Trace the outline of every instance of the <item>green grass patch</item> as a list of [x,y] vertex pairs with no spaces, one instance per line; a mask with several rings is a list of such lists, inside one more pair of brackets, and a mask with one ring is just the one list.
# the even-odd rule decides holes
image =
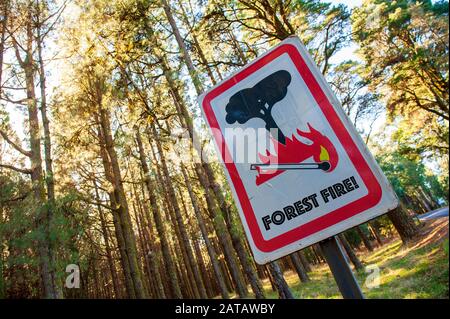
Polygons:
[[[418,298],[449,298],[448,282],[449,278],[448,245],[448,239],[443,242],[431,244],[418,248],[403,246],[399,239],[386,244],[372,253],[363,254],[359,256],[363,262],[370,270],[357,272],[356,276],[366,298],[387,298],[391,299]],[[327,266],[323,265],[314,269],[309,274],[311,281],[307,283],[300,283],[296,272],[286,272],[285,277],[296,298],[308,299],[313,298],[342,298],[337,288],[334,280]],[[277,298],[277,294],[271,290],[270,282],[264,281],[264,287],[269,298]],[[379,286],[375,286],[376,281],[370,279],[374,272],[374,268],[379,268]]]

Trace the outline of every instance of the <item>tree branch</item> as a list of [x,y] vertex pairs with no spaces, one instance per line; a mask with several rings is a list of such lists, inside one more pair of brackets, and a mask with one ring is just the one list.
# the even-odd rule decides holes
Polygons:
[[32,170],[31,169],[23,168],[18,168],[11,165],[5,164],[1,164],[0,162],[0,168],[5,168],[13,170],[20,173],[27,174],[31,174],[32,172]]
[[3,130],[0,129],[0,134],[6,142],[10,145],[15,149],[24,155],[28,157],[31,157],[32,155],[31,151],[26,150],[23,148],[18,144],[12,141]]

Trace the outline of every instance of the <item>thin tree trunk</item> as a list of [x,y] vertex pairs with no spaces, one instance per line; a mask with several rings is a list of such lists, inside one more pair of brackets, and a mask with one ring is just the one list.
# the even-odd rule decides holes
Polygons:
[[161,0],[167,18],[171,26],[174,35],[185,63],[186,63],[188,70],[194,84],[194,86],[198,95],[202,94],[204,90],[200,80],[196,71],[194,67],[193,62],[186,48],[186,46],[180,33],[178,27],[172,14],[171,8],[166,0]]
[[122,224],[124,238],[126,246],[126,252],[129,260],[131,277],[133,281],[135,292],[137,298],[146,298],[147,294],[143,285],[141,272],[138,264],[136,242],[135,235],[133,230],[128,206],[122,181],[121,174],[117,157],[113,142],[109,120],[109,113],[101,107],[101,103],[99,103],[100,119],[100,123],[103,131],[103,135],[106,143],[106,149],[110,160],[114,181],[113,185],[118,194],[118,200],[120,204],[119,210],[120,212],[120,220]]
[[238,230],[232,227],[233,223],[230,219],[227,223],[228,230],[231,236],[232,242],[241,264],[253,291],[256,299],[265,299],[265,296],[262,284],[256,274],[256,272],[253,268],[250,261],[250,257],[245,249],[245,248],[241,239],[242,234],[240,235],[238,234]]
[[40,262],[40,269],[45,298],[57,298],[57,293],[55,288],[53,279],[55,278],[50,251],[49,228],[49,218],[47,209],[43,207],[45,203],[45,194],[44,179],[42,173],[42,164],[40,138],[40,129],[34,80],[35,71],[34,67],[33,50],[33,38],[31,6],[28,9],[28,14],[26,26],[27,37],[26,52],[26,57],[25,61],[21,61],[19,52],[17,46],[15,48],[17,57],[25,74],[25,79],[27,100],[29,127],[31,154],[30,158],[31,166],[31,178],[33,185],[33,192],[38,212],[37,217],[37,225],[38,229],[41,234],[38,240],[38,247]]
[[314,244],[312,247],[315,254],[317,258],[319,263],[321,263],[326,262],[321,248],[319,244]]
[[[150,218],[149,215],[150,213],[148,205],[144,198],[145,198],[144,185],[141,183],[142,201],[139,202],[142,204],[141,212],[141,216],[143,232],[144,239],[146,243],[147,250],[145,253],[145,257],[148,258],[150,268],[149,271],[152,276],[148,279],[155,281],[154,285],[155,294],[156,298],[163,299],[165,298],[164,286],[160,270],[155,240],[151,223],[149,222]],[[142,182],[144,179],[141,174]]]
[[382,236],[379,229],[380,229],[380,226],[378,221],[376,220],[371,220],[373,221],[369,222],[369,225],[372,230],[377,241],[380,246],[382,246],[384,243]]
[[[171,9],[166,0],[162,0],[163,7],[174,34],[182,55],[187,66],[190,75],[193,81],[197,94],[200,95],[203,91],[203,87],[197,73],[196,72],[192,60],[187,51],[184,43],[171,11]],[[212,189],[218,201],[221,208],[222,212],[226,213],[227,210],[222,209],[226,204],[219,186],[215,180],[212,170],[207,163],[203,163],[203,166],[206,172],[207,178]],[[195,138],[191,120],[184,106],[179,116],[183,116],[190,134],[191,138]],[[176,94],[176,88],[173,84],[173,81],[170,76],[169,69],[163,60],[163,67],[170,86],[171,86],[172,92]],[[234,272],[235,281],[238,269],[232,269],[232,275]],[[177,97],[175,103],[177,104],[182,101],[182,100]],[[246,295],[246,287],[240,291]],[[226,252],[229,249],[224,247]],[[230,252],[227,252],[230,258]],[[242,284],[240,282],[238,286]],[[196,172],[201,174],[199,171]],[[196,170],[198,170],[197,166]]]
[[3,18],[0,25],[1,29],[0,38],[0,100],[2,96],[3,70],[3,63],[4,59],[5,43],[6,39],[7,27],[9,8],[9,0],[5,0],[0,3],[1,16],[2,14]]
[[302,282],[306,282],[310,281],[309,277],[301,261],[299,256],[295,253],[292,253],[290,256],[292,262],[299,277],[301,281]]
[[348,256],[350,260],[354,266],[356,270],[364,269],[363,268],[363,266],[361,262],[354,252],[347,240],[344,234],[339,234],[338,237]]
[[356,229],[357,232],[361,238],[365,246],[368,250],[368,251],[372,252],[374,248],[373,247],[370,241],[370,240],[364,232],[361,227],[362,226],[357,226]]
[[182,295],[178,281],[178,277],[176,273],[176,267],[170,253],[170,246],[166,234],[165,228],[161,217],[160,210],[154,191],[155,189],[151,180],[149,168],[145,159],[144,150],[140,133],[138,129],[136,129],[136,142],[137,142],[141,167],[144,173],[145,181],[149,197],[155,225],[157,231],[160,239],[163,258],[166,269],[166,273],[169,277],[171,294],[173,298],[181,299]]
[[268,267],[273,278],[274,284],[275,287],[278,293],[280,299],[294,299],[294,297],[285,280],[282,272],[277,261],[273,261],[268,264]]
[[[138,234],[137,239],[137,248],[140,248],[141,254],[137,251],[138,260],[139,264],[143,264],[143,268],[141,272],[143,279],[142,281],[145,291],[150,292],[149,287],[149,280],[144,280],[146,272],[148,274],[150,270],[149,260],[146,253],[147,250],[146,245],[146,241],[144,240],[142,227],[142,223],[139,212],[137,207],[136,198],[134,195],[134,199],[131,203],[134,214],[134,221],[137,227]],[[139,259],[141,259],[140,255],[142,256],[143,262]]]
[[208,66],[208,62],[204,54],[196,35],[193,27],[190,23],[183,5],[181,1],[179,0],[178,2],[180,8],[182,12],[182,17],[189,30],[191,30],[190,34],[193,41],[193,44],[195,48],[195,52],[197,53],[199,58],[201,62],[204,66],[207,73],[213,85],[216,85],[216,81],[210,67]]
[[221,270],[218,262],[218,258],[215,250],[209,238],[208,234],[199,204],[197,199],[193,191],[191,183],[188,178],[185,168],[183,164],[181,164],[181,169],[184,179],[194,210],[199,226],[203,238],[208,251],[213,268],[220,290],[223,299],[228,299],[229,297],[223,274]]
[[310,272],[311,272],[311,267],[309,262],[306,256],[305,255],[304,251],[298,251],[297,253],[304,268],[307,273]]
[[[108,234],[107,229],[106,220],[101,207],[98,203],[97,208],[99,214],[101,225],[102,233],[105,243],[106,254],[113,285],[114,292],[116,298],[121,298],[119,283],[117,272],[112,255]],[[100,198],[97,185],[94,179],[93,181],[94,189],[95,191],[96,201],[100,202]]]
[[170,202],[174,210],[175,217],[175,221],[178,227],[180,234],[180,238],[183,242],[183,246],[187,255],[186,263],[188,263],[191,271],[197,284],[195,288],[198,288],[199,298],[207,298],[207,294],[201,275],[194,257],[187,232],[185,227],[176,195],[170,179],[169,173],[165,157],[160,142],[159,137],[154,126],[152,126],[152,131],[154,138],[155,143],[158,151],[161,164],[162,171],[165,178],[164,182],[170,198]]
[[[119,250],[121,263],[124,274],[125,282],[125,286],[127,293],[127,298],[136,298],[133,282],[131,276],[130,266],[126,251],[126,246],[124,237],[123,233],[124,231],[122,225],[120,221],[120,211],[117,209],[120,207],[120,203],[117,200],[118,195],[116,189],[115,189],[107,193],[110,199],[110,203],[112,208],[112,212],[115,234]],[[100,127],[98,130],[98,136],[100,148],[100,154],[104,168],[105,177],[109,183],[113,184],[113,181],[111,165],[105,147],[105,142],[103,134]],[[96,119],[99,123],[98,115]]]
[[231,275],[236,286],[237,291],[238,295],[242,298],[246,298],[248,294],[247,288],[240,269],[236,258],[234,254],[234,250],[232,244],[231,239],[225,224],[224,220],[215,203],[212,197],[208,191],[208,182],[202,172],[200,165],[195,164],[194,166],[198,177],[201,183],[205,188],[205,197],[209,211],[213,212],[213,217],[212,219],[214,227],[218,236],[219,241],[222,245],[223,251],[229,267]]

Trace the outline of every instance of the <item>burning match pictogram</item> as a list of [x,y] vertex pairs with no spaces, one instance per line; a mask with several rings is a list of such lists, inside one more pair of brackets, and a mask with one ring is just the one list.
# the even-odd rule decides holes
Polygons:
[[319,170],[328,173],[334,170],[338,162],[338,155],[336,150],[330,140],[324,135],[315,129],[308,123],[309,132],[297,130],[298,135],[309,140],[309,144],[304,143],[300,139],[293,135],[285,138],[285,143],[283,144],[272,138],[274,146],[275,154],[267,150],[265,155],[258,153],[261,163],[255,163],[250,165],[250,169],[258,172],[256,179],[256,184],[260,185],[272,178],[286,171],[299,170]]
[[258,170],[260,174],[273,174],[274,171],[295,170],[304,170],[319,169],[324,171],[328,171],[331,167],[330,163],[327,161],[317,163],[291,163],[269,164],[251,164],[250,169],[253,170]]

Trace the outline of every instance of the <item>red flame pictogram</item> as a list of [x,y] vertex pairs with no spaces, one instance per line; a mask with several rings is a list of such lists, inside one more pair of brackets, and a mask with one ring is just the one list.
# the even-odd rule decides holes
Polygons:
[[[338,162],[338,155],[334,146],[328,138],[315,129],[308,123],[309,132],[305,132],[297,129],[297,133],[298,135],[306,138],[312,142],[311,144],[306,144],[298,140],[293,134],[291,138],[286,137],[285,144],[280,143],[275,139],[271,137],[273,143],[277,154],[272,154],[266,149],[266,155],[258,154],[260,159],[263,164],[275,164],[296,163],[300,163],[312,157],[314,162],[319,163],[326,161],[330,164],[330,168],[326,172],[330,172],[334,170]],[[257,168],[258,173],[256,180],[256,185],[259,185],[284,172],[284,170],[276,170],[270,173],[261,173],[262,167]]]

